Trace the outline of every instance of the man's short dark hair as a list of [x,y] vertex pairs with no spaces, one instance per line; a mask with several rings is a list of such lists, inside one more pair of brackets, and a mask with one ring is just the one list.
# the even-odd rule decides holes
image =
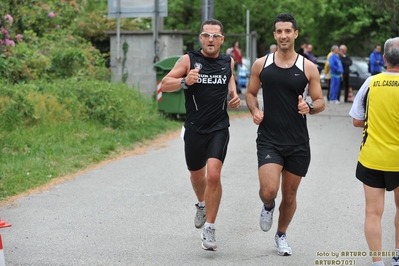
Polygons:
[[297,30],[297,24],[295,18],[291,15],[287,13],[282,13],[278,15],[277,15],[274,21],[274,30],[276,29],[275,27],[277,22],[291,22],[294,29],[295,30]]
[[224,32],[223,28],[223,24],[218,20],[214,19],[209,19],[205,21],[204,21],[201,26],[201,33],[203,30],[203,26],[206,25],[219,25],[221,29],[221,33],[223,34]]

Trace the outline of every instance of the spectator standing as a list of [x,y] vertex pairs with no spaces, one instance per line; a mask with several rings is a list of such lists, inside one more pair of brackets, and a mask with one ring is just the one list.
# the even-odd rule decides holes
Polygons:
[[307,47],[305,54],[309,60],[316,64],[317,62],[317,58],[313,53],[313,46],[310,44],[308,44]]
[[235,41],[233,45],[233,56],[235,60],[235,69],[237,73],[242,64],[242,51],[241,49],[238,41]]
[[239,43],[237,40],[233,42],[231,47],[230,47],[226,50],[226,54],[231,56],[233,58],[234,62],[234,73],[233,73],[236,86],[237,93],[240,94],[242,93],[241,89],[237,86],[238,82],[239,69],[242,64],[242,53],[239,44]]
[[339,49],[337,45],[333,45],[331,49],[332,53],[328,60],[329,62],[331,80],[330,89],[330,98],[329,103],[340,104],[340,102],[338,98],[339,90],[340,90],[341,76],[343,72],[343,67],[341,61],[339,57]]
[[231,58],[232,56],[234,60],[233,50],[234,52],[234,42],[231,47],[227,48],[226,53],[226,54],[231,56]]
[[349,81],[350,67],[352,64],[352,59],[347,54],[347,49],[346,45],[342,44],[340,47],[340,52],[339,57],[341,61],[343,68],[342,81],[342,85],[344,89],[344,102],[348,102],[349,86]]
[[[395,240],[395,254],[391,261],[391,265],[399,265],[399,164],[399,121],[398,117],[399,95],[399,37],[385,41],[383,58],[387,67],[387,72],[369,77],[361,87],[356,96],[349,114],[353,119],[353,126],[363,128],[363,138],[360,149],[356,171],[356,178],[363,183],[365,199],[365,213],[364,232],[370,251],[379,252],[383,251],[382,246],[382,226],[381,221],[384,211],[385,191],[393,191],[394,195],[393,201],[396,206],[396,214],[394,220],[395,233],[389,228],[388,234],[392,235]],[[381,256],[372,256],[373,266],[385,266]]]
[[374,50],[370,55],[369,57],[370,73],[373,75],[380,73],[381,73],[381,67],[384,66],[383,55],[382,57],[381,51],[381,47],[380,45],[376,45]]
[[275,44],[271,44],[269,48],[269,52],[265,54],[268,55],[277,51],[277,45]]
[[325,76],[327,83],[327,100],[330,100],[330,93],[331,81],[330,68],[329,59],[332,53],[331,49],[330,51],[326,57],[326,62],[324,66],[324,70]]
[[306,58],[307,58],[306,51],[307,53],[307,45],[308,45],[306,41],[302,41],[300,48],[296,51],[299,55],[301,55]]

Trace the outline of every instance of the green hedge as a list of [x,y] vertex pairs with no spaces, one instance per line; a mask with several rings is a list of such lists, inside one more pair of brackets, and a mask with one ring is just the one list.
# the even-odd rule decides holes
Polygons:
[[150,123],[154,116],[157,116],[157,107],[155,102],[134,89],[130,88],[125,84],[94,80],[81,80],[76,78],[56,80],[52,82],[38,81],[32,81],[28,83],[14,84],[0,83],[0,126],[1,130],[9,131],[21,126],[31,126],[39,124],[61,122],[77,119],[85,121],[96,121],[107,127],[114,128],[129,128],[133,129],[147,123]]

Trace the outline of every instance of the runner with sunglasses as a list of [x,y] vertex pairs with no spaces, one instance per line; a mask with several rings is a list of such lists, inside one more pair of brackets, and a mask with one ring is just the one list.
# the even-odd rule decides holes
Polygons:
[[240,107],[240,99],[237,94],[235,80],[233,74],[234,62],[231,57],[220,53],[220,48],[224,41],[222,22],[212,19],[203,22],[199,36],[202,46],[200,50],[187,53],[178,60],[173,68],[162,80],[161,89],[165,92],[173,92],[183,87],[185,96],[186,118],[182,134],[184,141],[184,145],[186,164],[190,174],[191,183],[198,201],[195,205],[197,209],[194,222],[196,228],[201,228],[202,249],[213,251],[217,250],[215,235],[215,222],[222,196],[221,172],[229,141],[229,118],[226,107],[236,108]]

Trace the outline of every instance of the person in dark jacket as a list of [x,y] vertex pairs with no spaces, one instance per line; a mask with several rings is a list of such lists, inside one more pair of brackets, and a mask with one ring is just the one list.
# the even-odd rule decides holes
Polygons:
[[343,72],[343,69],[341,61],[339,58],[339,48],[337,45],[333,45],[331,49],[332,53],[329,59],[330,71],[331,78],[330,89],[330,98],[329,103],[340,104],[338,97],[339,89],[340,91],[341,76]]
[[305,41],[304,40],[301,44],[300,48],[296,51],[299,54],[303,56],[308,59],[308,57],[306,53],[307,53],[307,49],[308,43]]
[[341,86],[342,85],[344,89],[344,102],[348,102],[349,86],[349,81],[350,67],[352,64],[352,60],[347,54],[347,49],[346,45],[342,44],[340,47],[340,52],[339,57],[341,61],[343,67],[342,82]]
[[384,66],[384,62],[383,57],[381,53],[381,47],[380,45],[376,45],[374,50],[370,55],[369,57],[370,73],[373,75],[381,73],[382,66]]

